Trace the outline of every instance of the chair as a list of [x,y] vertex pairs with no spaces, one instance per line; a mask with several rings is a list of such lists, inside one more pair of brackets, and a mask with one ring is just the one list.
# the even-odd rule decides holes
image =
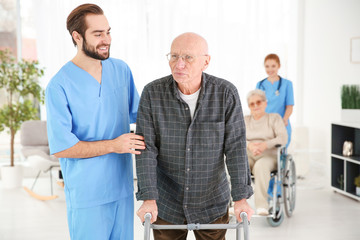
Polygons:
[[[52,170],[54,168],[61,168],[58,160],[55,156],[51,155],[49,150],[47,134],[46,121],[34,120],[29,121],[25,121],[22,125],[20,130],[21,134],[21,152],[24,157],[30,166],[38,170],[38,173],[34,182],[31,188],[23,187],[31,196],[40,200],[49,200],[54,199],[58,197],[57,195],[53,195]],[[49,172],[50,178],[51,196],[42,196],[37,194],[33,192],[35,185],[41,172]]]

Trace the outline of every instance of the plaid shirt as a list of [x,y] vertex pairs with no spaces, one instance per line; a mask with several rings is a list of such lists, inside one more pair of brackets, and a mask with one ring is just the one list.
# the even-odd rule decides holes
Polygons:
[[157,200],[159,218],[175,224],[183,224],[185,220],[189,223],[209,223],[226,214],[230,198],[230,190],[225,169],[224,154],[226,158],[226,163],[231,181],[231,194],[234,201],[250,197],[253,193],[251,186],[250,174],[246,151],[246,139],[244,122],[240,100],[235,86],[228,81],[203,73],[201,89],[192,121],[189,107],[179,96],[177,85],[171,75],[151,82],[143,89],[138,111],[136,133],[145,137],[146,149],[141,154],[136,156],[138,184],[138,191],[136,195],[138,200]]

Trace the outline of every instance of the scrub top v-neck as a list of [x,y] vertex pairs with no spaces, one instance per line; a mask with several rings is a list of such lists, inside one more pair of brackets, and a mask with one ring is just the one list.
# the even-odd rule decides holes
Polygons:
[[[290,105],[294,105],[294,101],[293,88],[292,82],[284,78],[281,78],[281,85],[279,88],[280,81],[276,81],[272,83],[267,79],[258,82],[255,88],[265,91],[266,96],[267,100],[267,106],[265,111],[268,113],[278,113],[283,118],[286,110],[286,106]],[[290,143],[291,137],[291,124],[289,119],[287,127],[286,128],[288,133],[288,144]]]
[[[294,105],[293,87],[291,81],[290,81],[286,79],[282,78],[281,85],[280,89],[279,87],[280,81],[276,81],[272,83],[267,79],[264,80],[259,82],[256,87],[258,89],[265,91],[268,104],[266,110],[267,113],[277,113],[281,115],[283,117],[285,113],[286,107],[288,105]],[[259,83],[262,82],[261,84]],[[278,95],[277,93],[278,90]]]

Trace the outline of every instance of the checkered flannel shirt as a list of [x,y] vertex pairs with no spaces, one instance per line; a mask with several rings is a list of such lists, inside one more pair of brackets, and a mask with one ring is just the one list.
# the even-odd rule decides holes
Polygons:
[[240,100],[235,86],[228,81],[203,73],[201,89],[192,121],[189,107],[179,96],[176,83],[171,75],[151,82],[143,90],[138,111],[136,133],[145,137],[146,148],[141,155],[136,156],[138,191],[136,195],[138,200],[156,200],[158,207],[158,216],[164,220],[175,224],[190,223],[209,223],[226,214],[230,198],[230,189],[225,169],[225,162],[229,172],[231,183],[231,194],[234,201],[249,198],[253,193],[251,186],[250,174],[246,151],[246,144],[245,127]]

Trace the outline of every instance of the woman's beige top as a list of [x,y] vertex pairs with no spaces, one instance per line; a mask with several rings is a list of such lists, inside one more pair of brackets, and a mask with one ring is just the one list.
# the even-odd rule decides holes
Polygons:
[[[251,115],[245,116],[246,134],[247,144],[251,142],[262,142],[266,141],[268,148],[263,154],[276,154],[276,150],[274,148],[276,144],[286,145],[288,137],[286,129],[283,121],[280,115],[276,113],[266,113],[264,116],[257,120],[254,119]],[[247,152],[250,154],[250,151]]]

